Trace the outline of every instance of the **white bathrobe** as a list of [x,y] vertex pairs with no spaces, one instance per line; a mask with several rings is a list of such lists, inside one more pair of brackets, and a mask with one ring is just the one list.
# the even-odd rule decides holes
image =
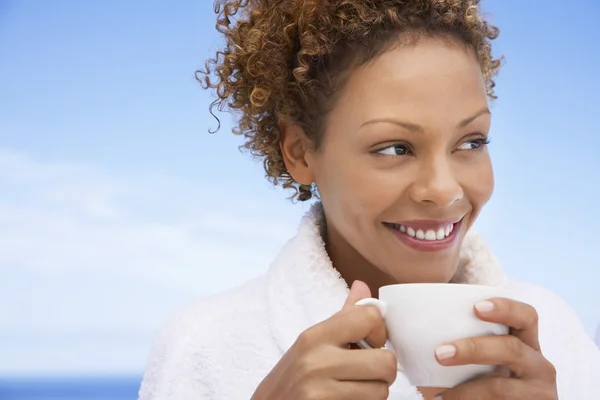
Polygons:
[[[140,400],[249,400],[258,385],[302,332],[311,326],[331,316],[341,309],[348,294],[348,286],[333,267],[325,250],[321,234],[322,208],[316,204],[302,220],[296,236],[286,244],[265,275],[227,292],[204,299],[176,313],[160,332],[150,355],[139,395]],[[542,351],[557,369],[560,400],[600,400],[600,352],[571,308],[554,294],[540,287],[508,280],[498,262],[481,238],[472,229],[465,239],[461,253],[461,262],[453,281],[457,282],[508,287],[521,300],[534,306],[539,314],[539,332]],[[400,374],[390,389],[390,400],[417,400],[422,398],[415,387],[411,386],[404,375]]]

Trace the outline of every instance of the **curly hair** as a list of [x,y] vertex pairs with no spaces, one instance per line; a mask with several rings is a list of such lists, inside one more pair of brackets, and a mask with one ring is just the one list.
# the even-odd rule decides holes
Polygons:
[[486,84],[488,97],[494,100],[494,79],[501,64],[501,58],[493,59],[491,52],[491,41],[498,36],[498,29],[486,21],[480,13],[478,0],[217,0],[214,7],[217,18],[216,28],[225,38],[224,48],[218,51],[215,57],[206,61],[205,69],[196,71],[196,77],[205,89],[215,89],[217,97],[209,109],[214,117],[214,109],[236,112],[239,117],[232,132],[245,137],[244,147],[255,157],[262,159],[267,178],[275,185],[294,190],[292,197],[302,201],[309,200],[315,192],[312,186],[298,183],[290,175],[286,168],[280,146],[281,134],[278,127],[281,122],[299,124],[318,150],[324,129],[324,118],[331,109],[349,71],[366,63],[396,44],[401,37],[414,41],[423,36],[450,36],[471,47],[477,56]]

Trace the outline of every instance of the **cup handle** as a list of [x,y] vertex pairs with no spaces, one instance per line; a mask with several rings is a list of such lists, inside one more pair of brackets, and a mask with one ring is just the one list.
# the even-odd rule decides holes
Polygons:
[[[384,302],[378,299],[372,298],[365,298],[356,302],[355,305],[360,306],[373,306],[377,308],[380,312],[384,320],[386,317],[387,308]],[[371,345],[364,340],[360,340],[357,344],[360,348],[365,349],[374,349]],[[397,360],[397,370],[400,372],[404,372],[404,369]]]

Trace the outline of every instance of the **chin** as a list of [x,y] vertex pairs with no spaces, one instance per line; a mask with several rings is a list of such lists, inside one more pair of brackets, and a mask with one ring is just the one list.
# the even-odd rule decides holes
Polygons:
[[456,268],[450,273],[431,273],[431,274],[406,277],[405,279],[398,279],[398,282],[403,283],[447,283],[451,281],[456,271]]
[[447,283],[451,281],[457,271],[458,265],[458,257],[451,257],[451,262],[447,257],[442,260],[430,261],[424,261],[407,264],[400,271],[397,264],[390,271],[392,272],[389,275],[393,277],[394,281],[401,283]]

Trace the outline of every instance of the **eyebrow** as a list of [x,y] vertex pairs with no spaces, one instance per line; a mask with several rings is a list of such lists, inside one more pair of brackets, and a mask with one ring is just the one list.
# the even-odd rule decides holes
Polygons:
[[[381,122],[394,124],[402,127],[408,130],[415,132],[421,132],[425,129],[420,125],[395,119],[389,118],[377,118],[368,121],[362,124],[361,127],[372,124]],[[466,118],[459,122],[456,128],[463,128],[467,126],[475,120],[482,115],[486,114],[491,115],[491,112],[488,107],[484,107],[475,113],[471,116]]]

